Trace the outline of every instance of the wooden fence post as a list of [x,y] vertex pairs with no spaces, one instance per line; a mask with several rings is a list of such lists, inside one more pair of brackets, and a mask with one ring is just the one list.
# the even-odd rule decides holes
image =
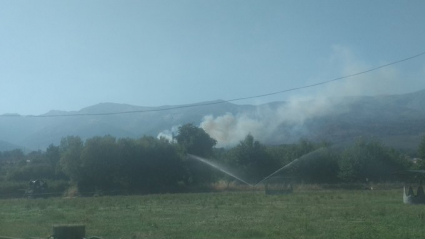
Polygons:
[[83,225],[57,225],[53,226],[53,235],[54,239],[83,239],[85,236],[85,226]]

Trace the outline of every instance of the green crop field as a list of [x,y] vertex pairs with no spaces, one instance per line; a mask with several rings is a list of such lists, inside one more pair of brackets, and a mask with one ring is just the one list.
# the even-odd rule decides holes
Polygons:
[[47,238],[50,234],[52,225],[74,223],[86,225],[86,236],[98,236],[104,238],[243,238],[409,238],[425,238],[425,206],[402,204],[402,189],[368,191],[356,190],[297,190],[291,195],[266,196],[261,192],[231,192],[209,193],[165,194],[161,195],[98,197],[88,198],[15,199],[0,200],[0,235],[20,238],[35,237]]

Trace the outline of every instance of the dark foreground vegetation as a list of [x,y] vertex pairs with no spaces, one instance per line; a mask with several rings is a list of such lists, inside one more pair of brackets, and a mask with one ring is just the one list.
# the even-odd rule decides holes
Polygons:
[[[198,161],[186,157],[188,153],[208,159],[232,172],[253,185],[283,166],[298,158],[301,159],[285,170],[284,175],[298,182],[311,183],[344,183],[389,182],[401,180],[398,173],[410,168],[425,169],[425,164],[422,159],[413,164],[412,156],[403,154],[395,149],[389,148],[377,141],[368,139],[360,139],[353,144],[342,147],[325,143],[314,143],[307,140],[302,140],[296,144],[288,145],[266,146],[257,141],[250,135],[233,148],[214,148],[216,141],[201,129],[191,124],[182,125],[172,143],[164,138],[144,137],[137,139],[124,138],[118,139],[111,136],[95,137],[86,140],[73,136],[63,138],[59,146],[51,145],[44,151],[36,151],[26,154],[19,150],[0,152],[0,196],[22,196],[29,180],[41,179],[47,181],[49,185],[48,193],[63,195],[64,191],[71,195],[143,194],[181,192],[207,189],[211,184],[220,180],[230,182],[234,179]],[[418,156],[425,159],[425,137],[418,149]]]

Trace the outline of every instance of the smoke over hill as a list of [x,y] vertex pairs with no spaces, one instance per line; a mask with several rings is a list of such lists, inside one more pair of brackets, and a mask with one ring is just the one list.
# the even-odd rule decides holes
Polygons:
[[[277,133],[278,128],[283,126],[294,135],[299,135],[304,129],[304,121],[317,117],[330,114],[332,110],[330,101],[326,99],[319,99],[312,101],[301,101],[301,100],[286,102],[278,104],[268,104],[257,107],[255,111],[251,112],[245,112],[235,115],[229,112],[223,115],[215,117],[211,115],[204,116],[200,126],[212,137],[216,139],[219,147],[223,147],[232,146],[236,144],[248,134],[252,135],[256,138],[262,141],[267,141],[273,138],[273,134]],[[287,141],[293,141],[294,139],[288,138]],[[307,133],[301,133],[304,135]]]
[[[199,107],[163,111],[105,116],[82,116],[43,118],[13,117],[0,117],[0,140],[34,150],[46,148],[50,144],[59,144],[61,138],[70,135],[78,135],[84,139],[95,136],[108,134],[118,137],[127,137],[136,138],[144,135],[172,137],[176,132],[178,126],[187,123],[193,123],[201,127],[219,142],[217,146],[224,147],[235,145],[249,133],[259,140],[267,144],[277,144],[294,142],[303,137],[315,140],[327,140],[333,142],[352,140],[360,136],[377,138],[390,145],[411,150],[415,149],[425,128],[425,91],[423,90],[414,93],[398,95],[374,96],[361,96],[308,99],[298,98],[290,101],[269,103],[256,106],[225,103]],[[115,112],[144,109],[145,107],[105,103],[85,108],[77,112],[70,112],[66,114],[83,113]]]

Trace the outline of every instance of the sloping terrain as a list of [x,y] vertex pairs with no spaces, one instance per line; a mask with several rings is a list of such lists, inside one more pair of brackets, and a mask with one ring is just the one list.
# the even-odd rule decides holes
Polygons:
[[[247,115],[259,121],[264,120],[262,113],[266,109],[270,112],[276,112],[287,106],[288,102],[275,102],[258,106],[246,105],[238,105],[226,102],[224,103],[170,110],[163,110],[173,106],[146,107],[109,103],[103,103],[85,108],[75,112],[51,111],[44,116],[83,114],[99,114],[111,112],[122,112],[154,110],[149,112],[106,115],[55,117],[44,117],[40,118],[7,116],[0,117],[0,140],[7,142],[0,150],[16,146],[24,147],[30,149],[42,149],[51,144],[59,144],[61,138],[70,135],[77,135],[85,139],[91,137],[109,134],[118,137],[140,137],[144,135],[157,136],[160,132],[185,123],[193,123],[198,126],[206,115],[221,116],[227,113],[234,115]],[[266,137],[262,139],[265,143],[272,144],[290,143],[301,138],[308,138],[314,140],[327,140],[333,142],[337,142],[354,140],[359,137],[374,137],[391,146],[411,151],[415,149],[421,137],[425,131],[425,90],[407,94],[370,97],[348,97],[333,99],[331,104],[327,105],[328,110],[324,113],[318,113],[305,116],[303,122],[291,123],[275,117],[268,120],[277,124]],[[314,101],[299,103],[299,108],[295,107],[287,114],[302,112],[308,107],[314,107]],[[265,128],[269,124],[264,124]]]
[[8,142],[0,140],[0,151],[7,151],[17,149],[23,149],[21,150],[25,151],[25,149],[20,147],[21,146],[18,146]]

